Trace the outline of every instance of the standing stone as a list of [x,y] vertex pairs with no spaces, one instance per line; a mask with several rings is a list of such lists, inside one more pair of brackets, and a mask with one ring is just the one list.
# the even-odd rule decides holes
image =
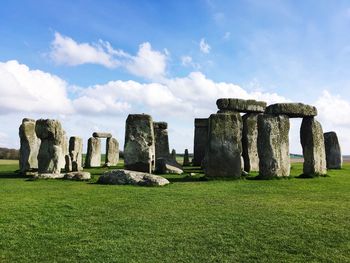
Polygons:
[[85,163],[85,167],[100,167],[101,165],[101,142],[99,138],[91,137],[88,140],[87,151]]
[[338,139],[337,134],[334,132],[326,132],[328,133],[324,133],[325,145],[326,156],[327,168],[330,169],[341,169],[343,160],[342,158],[341,149]]
[[242,119],[239,113],[219,113],[217,114],[212,114],[209,119],[208,136],[208,141],[205,159],[205,175],[211,177],[232,177],[239,178],[241,175],[241,165],[242,143]]
[[154,170],[155,166],[155,145],[153,123],[152,117],[150,115],[142,114],[130,114],[126,121],[125,137],[124,152],[124,159],[125,169],[130,170],[150,173]]
[[36,135],[35,130],[35,120],[27,119],[29,118],[24,118],[19,128],[20,145],[19,160],[20,171],[23,172],[38,168],[38,162],[37,158],[40,145],[40,141]]
[[174,149],[172,149],[171,156],[172,159],[176,161],[176,150]]
[[65,172],[67,173],[72,172],[72,160],[69,155],[65,155]]
[[72,166],[72,171],[80,171],[83,169],[82,166],[82,158],[83,146],[83,142],[82,138],[76,136],[72,136],[69,140],[69,155],[71,160]]
[[118,140],[112,137],[108,137],[106,141],[106,161],[105,159],[106,166],[115,166],[118,164],[119,158],[119,145]]
[[282,115],[278,115],[262,114],[258,116],[258,144],[259,166],[259,177],[266,179],[276,177],[285,177],[290,175],[289,139],[289,133],[290,125],[288,116]]
[[183,166],[189,166],[190,165],[189,156],[188,149],[185,149],[183,162]]
[[38,155],[38,173],[59,174],[64,167],[65,160],[63,158],[63,148],[62,144],[64,141],[64,131],[62,128],[61,124],[58,120],[46,119],[41,119],[36,121],[35,129],[37,137],[41,139],[41,143]]
[[69,156],[69,152],[68,147],[69,149],[69,143],[67,135],[66,137],[66,133],[63,129],[62,145],[61,143],[62,151],[62,159],[61,157],[62,164],[61,162],[60,166],[65,167],[66,163],[66,156],[70,157]]
[[155,143],[155,158],[169,158],[170,153],[169,152],[169,144],[168,133],[167,128],[168,126],[166,122],[154,122],[153,125],[154,129]]
[[258,114],[253,113],[249,113],[242,116],[243,122],[242,145],[242,154],[244,161],[244,171],[248,172],[253,171],[259,171],[259,159],[257,146],[258,130]]
[[195,127],[194,138],[194,154],[192,162],[194,166],[201,166],[203,160],[205,156],[205,154],[208,138],[208,119],[206,118],[196,118],[194,123]]
[[303,166],[303,174],[306,176],[320,175],[324,175],[327,173],[325,148],[323,132],[321,124],[316,120],[312,117],[305,117],[302,122],[300,130],[300,138],[303,150],[304,163]]

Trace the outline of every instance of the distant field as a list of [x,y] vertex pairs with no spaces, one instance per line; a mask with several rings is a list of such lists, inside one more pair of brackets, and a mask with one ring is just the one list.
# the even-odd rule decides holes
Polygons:
[[[186,167],[186,175],[166,175],[172,183],[165,187],[153,188],[130,186],[117,186],[99,185],[89,182],[77,182],[58,180],[41,180],[31,181],[12,172],[18,169],[18,164],[10,163],[6,165],[1,162],[0,167],[0,262],[261,262],[350,262],[350,164],[345,164],[344,169],[329,171],[329,178],[300,179],[296,178],[265,181],[243,179],[239,180],[204,180],[198,168]],[[293,177],[302,173],[302,164],[293,162],[291,171]],[[99,175],[108,168],[88,169],[93,175],[92,182],[96,181]],[[189,172],[195,172],[195,176],[190,177]]]

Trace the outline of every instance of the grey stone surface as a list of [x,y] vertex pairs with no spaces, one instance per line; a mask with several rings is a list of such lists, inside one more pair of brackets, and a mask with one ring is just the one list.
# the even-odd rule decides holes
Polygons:
[[155,158],[169,158],[170,153],[169,150],[169,143],[167,126],[168,126],[166,122],[154,122],[153,125],[154,129],[155,143]]
[[124,152],[124,167],[128,170],[130,170],[151,173],[155,167],[155,141],[154,136],[153,121],[151,115],[141,114],[130,114],[126,121],[125,137]]
[[32,177],[35,177],[33,178],[44,179],[61,179],[63,178],[65,174],[63,173],[39,173]]
[[201,166],[203,160],[205,156],[205,153],[208,140],[208,118],[196,118],[194,122],[195,129],[194,134],[194,150],[193,154],[194,154],[192,162],[194,166]]
[[40,139],[36,136],[35,127],[35,120],[24,118],[19,128],[20,145],[19,158],[19,162],[20,170],[23,174],[24,172],[39,168],[38,167],[38,162],[37,158],[39,150],[40,144]]
[[183,166],[189,166],[190,164],[189,156],[188,149],[185,149],[183,162]]
[[84,181],[92,179],[91,178],[91,174],[88,172],[78,171],[74,171],[76,172],[71,172],[64,174],[63,180],[64,179],[69,180]]
[[111,133],[103,132],[94,132],[92,135],[93,137],[98,138],[111,138],[112,136],[112,134]]
[[206,151],[204,172],[207,177],[232,177],[239,178],[241,175],[241,165],[242,143],[242,119],[239,113],[220,113],[216,114],[212,114],[209,119],[208,136],[208,142]]
[[119,144],[116,138],[107,138],[106,143],[106,157],[105,164],[108,166],[115,166],[118,164],[119,158]]
[[38,172],[44,174],[48,173],[59,174],[64,167],[65,161],[63,153],[63,146],[65,138],[64,137],[64,131],[62,128],[61,124],[58,120],[46,119],[41,119],[36,121],[35,129],[37,137],[40,138],[41,142],[39,151],[38,156]]
[[171,158],[157,158],[156,163],[156,167],[155,172],[158,174],[168,174],[166,173],[175,174],[181,174],[183,173],[183,169],[181,165],[179,165],[176,161]]
[[326,132],[328,133],[324,133],[325,145],[326,156],[327,168],[330,169],[341,169],[342,167],[343,160],[342,156],[341,149],[337,135],[335,132]]
[[265,113],[269,114],[286,115],[291,118],[313,117],[317,115],[317,111],[316,107],[309,105],[308,105],[301,103],[276,103],[278,104],[273,104],[268,106],[266,109]]
[[278,115],[262,114],[258,116],[258,144],[259,166],[259,176],[262,178],[267,179],[275,177],[286,177],[290,175],[289,139],[289,133],[290,125],[289,118],[284,115]]
[[176,150],[174,149],[172,149],[171,156],[172,159],[176,161]]
[[101,142],[100,138],[92,137],[88,138],[87,152],[85,160],[85,167],[89,167],[87,168],[94,167],[100,167],[101,165]]
[[73,136],[69,138],[69,154],[72,164],[72,171],[80,171],[83,169],[82,166],[82,161],[83,145],[83,141],[81,137]]
[[242,118],[243,122],[242,143],[242,154],[244,161],[244,171],[248,172],[255,171],[259,171],[259,161],[257,145],[258,131],[258,114],[254,113],[247,113]]
[[235,98],[220,98],[222,99],[218,99],[216,103],[219,110],[221,110],[217,113],[222,113],[226,111],[242,112],[247,113],[261,113],[265,111],[266,107],[266,102],[253,100],[246,100]]
[[69,158],[69,149],[68,151],[69,143],[67,135],[66,137],[66,133],[63,129],[63,134],[61,146],[62,150],[62,158],[59,159],[63,162],[59,165],[62,167],[65,167],[66,163],[66,159],[67,155]]
[[72,161],[69,155],[65,155],[65,172],[71,172],[72,170]]
[[302,122],[300,130],[300,139],[303,150],[304,163],[303,166],[303,173],[305,176],[322,175],[327,174],[325,148],[323,132],[321,124],[316,120],[312,117],[305,117]]
[[168,180],[160,176],[154,175],[147,173],[118,169],[120,170],[113,170],[105,172],[104,174],[100,176],[97,183],[103,184],[122,185],[129,185],[152,186],[163,186],[169,184]]

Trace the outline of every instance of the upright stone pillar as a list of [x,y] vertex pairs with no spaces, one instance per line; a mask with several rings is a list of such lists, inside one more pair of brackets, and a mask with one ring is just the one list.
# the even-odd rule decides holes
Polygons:
[[24,118],[19,128],[20,145],[19,160],[20,171],[23,172],[38,168],[38,162],[37,158],[40,145],[40,141],[36,135],[35,130],[35,120]]
[[312,117],[304,117],[301,125],[300,132],[300,138],[303,151],[304,160],[303,169],[304,176],[323,175],[327,174],[326,162],[326,158],[324,140],[323,132],[321,124],[316,120]]
[[118,140],[112,137],[108,137],[106,141],[106,158],[105,162],[107,166],[115,166],[118,164],[119,158],[119,145]]
[[176,150],[174,149],[172,149],[171,156],[172,159],[176,161]]
[[154,122],[153,125],[154,129],[155,143],[155,158],[169,158],[170,153],[169,150],[169,144],[168,133],[167,128],[168,126],[166,122]]
[[155,145],[153,123],[152,117],[150,115],[142,114],[130,114],[126,121],[125,139],[124,150],[124,163],[125,169],[137,171],[150,173],[154,171],[155,165]]
[[326,156],[327,168],[330,169],[341,169],[343,160],[340,146],[337,135],[335,132],[326,132],[328,133],[324,133],[325,145]]
[[290,175],[290,167],[289,144],[289,131],[290,127],[289,118],[284,115],[262,114],[258,116],[258,144],[259,166],[259,176],[265,179],[276,177],[285,177]]
[[101,165],[101,143],[100,138],[94,137],[90,137],[88,140],[87,151],[85,163],[85,166],[90,168],[91,167],[100,167]]
[[82,159],[83,145],[83,141],[81,137],[73,136],[69,138],[69,155],[71,160],[72,166],[72,171],[80,171],[83,169],[82,166]]
[[195,127],[194,136],[194,154],[192,162],[194,166],[201,166],[203,160],[205,156],[205,154],[208,138],[208,119],[206,118],[196,118],[194,123]]
[[183,162],[183,166],[189,166],[190,164],[189,156],[188,149],[185,149]]
[[242,154],[244,161],[244,171],[248,172],[253,171],[259,171],[259,159],[257,146],[258,130],[258,124],[257,126],[258,118],[259,113],[249,113],[242,116],[243,123],[242,144]]
[[242,134],[242,119],[239,113],[220,113],[216,114],[212,114],[209,119],[208,134],[208,140],[205,159],[205,175],[211,177],[232,177],[239,178],[241,175]]
[[61,124],[58,120],[46,119],[41,119],[36,121],[35,129],[37,137],[41,139],[41,143],[38,155],[38,169],[39,173],[46,173],[59,174],[64,167],[65,160],[63,158],[63,147],[62,145],[64,141],[64,131],[62,128]]

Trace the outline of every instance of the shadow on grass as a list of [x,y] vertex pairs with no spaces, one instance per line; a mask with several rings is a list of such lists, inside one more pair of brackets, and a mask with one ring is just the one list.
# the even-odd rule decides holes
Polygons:
[[300,174],[299,176],[295,176],[294,178],[301,179],[310,179],[324,177],[331,177],[327,174]]
[[13,179],[24,178],[22,179],[28,178],[24,176],[24,175],[17,172],[0,172],[0,179]]
[[203,176],[197,177],[199,176],[186,176],[182,177],[166,177],[167,180],[172,183],[190,182],[199,182],[208,181],[208,178],[207,178]]

